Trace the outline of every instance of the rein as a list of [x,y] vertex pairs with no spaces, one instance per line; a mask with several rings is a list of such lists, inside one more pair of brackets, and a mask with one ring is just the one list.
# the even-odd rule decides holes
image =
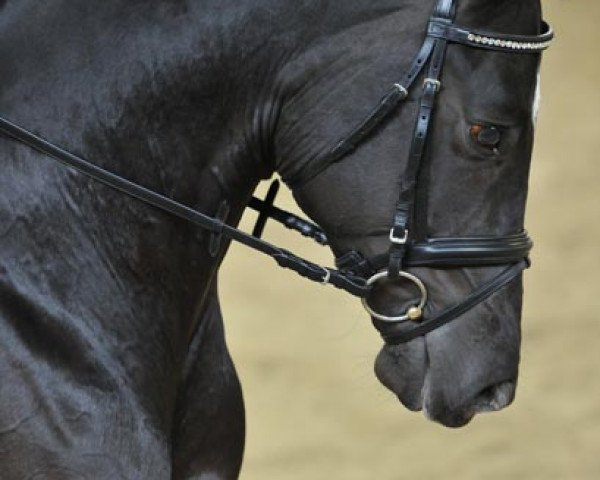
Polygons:
[[[182,219],[214,234],[228,238],[271,257],[282,267],[290,269],[309,280],[332,285],[358,297],[367,296],[370,290],[364,279],[321,266],[304,259],[286,250],[273,245],[261,239],[246,233],[227,224],[222,220],[202,213],[172,199],[112,173],[93,164],[88,161],[57,146],[13,123],[0,116],[0,132],[16,141],[60,162],[111,188]],[[263,203],[256,198],[253,204],[258,205]]]

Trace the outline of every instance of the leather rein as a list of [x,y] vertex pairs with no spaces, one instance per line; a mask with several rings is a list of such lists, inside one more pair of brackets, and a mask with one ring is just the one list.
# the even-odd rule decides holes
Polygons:
[[[410,68],[400,82],[396,83],[367,118],[318,162],[314,162],[287,183],[293,187],[312,179],[332,164],[341,160],[361,145],[399,106],[408,97],[409,91],[428,64],[408,165],[403,178],[400,195],[390,234],[390,250],[388,255],[369,261],[357,252],[350,252],[335,261],[339,269],[323,267],[261,239],[266,221],[271,218],[323,245],[328,245],[328,238],[321,228],[273,205],[279,186],[275,181],[264,200],[253,197],[249,206],[260,213],[253,236],[227,224],[222,218],[210,216],[99,167],[0,116],[0,133],[49,157],[109,187],[182,219],[211,233],[215,239],[227,238],[270,256],[282,267],[292,270],[311,281],[333,286],[363,299],[363,304],[372,317],[375,326],[388,344],[400,344],[424,335],[454,320],[516,279],[529,265],[528,255],[533,245],[526,232],[505,236],[494,236],[439,238],[416,238],[414,225],[417,179],[421,167],[436,98],[441,88],[441,75],[448,44],[456,43],[475,48],[522,54],[536,54],[546,49],[553,38],[553,31],[546,23],[542,23],[542,34],[534,36],[512,36],[466,29],[454,25],[455,0],[438,0],[434,13],[430,19],[425,40]],[[427,302],[427,288],[419,278],[403,270],[408,267],[463,267],[508,265],[500,274],[476,289],[458,304],[430,318],[424,318],[423,310]],[[388,317],[373,310],[366,299],[376,283],[386,278],[406,280],[415,284],[421,293],[420,302],[409,309],[404,315]]]

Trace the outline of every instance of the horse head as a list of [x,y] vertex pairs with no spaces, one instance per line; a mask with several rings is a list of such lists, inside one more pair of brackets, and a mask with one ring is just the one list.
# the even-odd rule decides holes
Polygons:
[[[391,335],[381,319],[401,317],[406,310],[420,322],[419,297],[427,294],[423,315],[425,320],[453,307],[499,277],[516,258],[493,261],[439,261],[423,252],[435,239],[463,241],[464,251],[480,248],[478,241],[518,241],[524,257],[531,246],[524,232],[524,215],[535,122],[540,51],[546,47],[552,34],[541,21],[540,1],[513,2],[439,1],[428,25],[430,36],[422,43],[431,5],[423,5],[355,23],[354,27],[323,38],[316,35],[309,48],[288,62],[277,79],[277,119],[274,123],[272,149],[277,170],[292,188],[298,204],[327,234],[339,266],[369,264],[373,273],[383,269],[368,298],[376,325],[389,340],[376,359],[376,376],[411,410],[423,410],[429,418],[454,428],[468,423],[476,413],[498,410],[512,403],[518,375],[522,297],[520,270],[474,305],[454,311],[455,320],[402,343],[393,341],[396,330],[402,336],[409,327],[393,325]],[[388,274],[399,265],[390,261],[396,244],[408,243],[408,256],[402,264],[406,277]],[[405,99],[399,108],[386,110],[386,103],[396,103],[395,98]],[[373,113],[385,86],[392,90]],[[400,216],[400,235],[389,232]],[[410,242],[416,247],[411,262]],[[403,72],[411,72],[397,83]]]

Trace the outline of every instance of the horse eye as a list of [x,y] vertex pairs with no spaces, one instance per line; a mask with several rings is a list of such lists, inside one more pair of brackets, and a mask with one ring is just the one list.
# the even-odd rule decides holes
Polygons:
[[498,127],[491,125],[475,124],[470,127],[470,134],[472,139],[479,145],[490,150],[490,151],[496,155],[500,154],[499,148],[502,137],[502,134]]

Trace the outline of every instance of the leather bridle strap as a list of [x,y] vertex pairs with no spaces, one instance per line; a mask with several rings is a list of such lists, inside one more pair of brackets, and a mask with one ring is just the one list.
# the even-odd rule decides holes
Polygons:
[[[422,164],[437,95],[441,88],[441,75],[447,49],[447,40],[443,38],[436,38],[431,56],[427,76],[424,81],[423,90],[411,145],[407,167],[402,177],[399,198],[393,220],[390,236],[391,244],[389,252],[389,260],[388,275],[393,279],[398,277],[403,268],[403,263],[411,236],[409,232],[409,225],[413,220],[417,181]],[[437,5],[435,13],[441,21],[446,20],[450,22],[453,2],[448,0],[441,0]]]
[[328,238],[325,232],[317,225],[294,214],[279,208],[274,205],[274,201],[277,193],[280,187],[279,181],[275,179],[272,183],[264,200],[254,197],[251,198],[248,206],[259,213],[252,235],[257,238],[261,238],[267,221],[270,219],[274,220],[290,230],[296,231],[302,235],[313,240],[319,244],[325,246],[329,244]]
[[109,187],[189,222],[205,230],[218,234],[249,247],[273,258],[281,267],[290,269],[309,280],[336,287],[358,297],[364,297],[372,290],[366,284],[366,279],[333,269],[323,267],[295,255],[290,252],[248,234],[225,223],[221,220],[207,215],[101,168],[57,146],[0,116],[0,132],[15,140],[56,160]]
[[408,267],[421,267],[425,266],[446,267],[468,267],[473,266],[477,267],[499,265],[509,265],[528,257],[534,244],[525,230],[517,234],[497,236],[475,237],[430,238],[424,241],[412,244],[403,264]]
[[524,259],[502,271],[499,275],[476,289],[462,301],[428,320],[414,326],[415,324],[408,325],[405,323],[386,323],[373,318],[373,324],[377,328],[388,345],[397,345],[409,342],[414,339],[425,335],[453,321],[487,299],[495,293],[510,284],[526,269],[530,267],[530,263],[528,259]]
[[381,100],[369,115],[331,150],[317,162],[311,162],[299,172],[293,176],[286,179],[286,183],[292,188],[304,184],[321,173],[333,164],[338,162],[352,153],[384,124],[388,118],[408,96],[410,89],[426,65],[436,43],[434,37],[428,36],[424,41],[418,53],[412,61],[409,68],[400,81],[394,84],[387,94]]

